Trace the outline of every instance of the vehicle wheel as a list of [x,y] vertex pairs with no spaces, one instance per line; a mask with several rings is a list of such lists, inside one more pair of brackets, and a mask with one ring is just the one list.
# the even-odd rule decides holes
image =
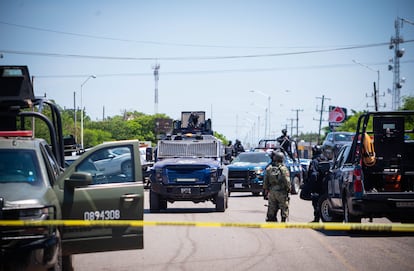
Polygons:
[[300,178],[298,176],[294,176],[294,177],[291,184],[291,194],[298,194],[300,189],[301,181],[300,183]]
[[150,204],[150,212],[152,213],[156,213],[160,211],[161,204],[160,203],[159,195],[151,190],[150,191],[150,200],[149,198]]
[[160,204],[160,209],[165,210],[167,209],[167,200],[159,200]]
[[361,218],[357,216],[351,215],[349,211],[349,208],[347,200],[343,200],[344,216],[344,222],[347,223],[359,223],[361,222]]
[[[61,239],[60,232],[58,229],[56,232],[56,238],[58,239],[57,243],[55,264],[50,268],[47,270],[52,271],[61,271],[63,270],[62,257],[62,244]],[[54,256],[52,255],[51,255],[52,257]]]
[[226,202],[226,198],[224,186],[223,184],[221,189],[217,194],[215,198],[216,210],[216,211],[220,212],[224,212],[227,204]]
[[73,270],[72,259],[72,255],[64,255],[66,256],[62,256],[62,270],[65,271],[73,271],[74,269]]
[[320,214],[320,216],[323,222],[339,222],[343,221],[342,217],[340,215],[334,214],[331,211],[329,205],[328,199],[328,195],[326,194],[325,194],[321,196],[318,202],[318,206]]

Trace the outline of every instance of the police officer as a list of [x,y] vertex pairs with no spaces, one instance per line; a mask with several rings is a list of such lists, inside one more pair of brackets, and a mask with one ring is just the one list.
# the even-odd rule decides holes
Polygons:
[[310,164],[308,174],[312,203],[314,211],[314,218],[312,222],[319,222],[320,218],[320,212],[318,203],[320,198],[324,192],[323,185],[323,177],[325,172],[321,172],[320,163],[324,161],[329,161],[323,153],[321,146],[315,145],[312,149],[312,160]]
[[266,221],[271,222],[277,222],[277,213],[280,208],[281,211],[281,221],[285,222],[288,216],[289,212],[289,203],[290,181],[290,176],[289,172],[287,168],[284,164],[284,155],[281,151],[277,151],[272,153],[272,164],[267,167],[266,170],[263,187],[265,192],[265,196],[268,200],[268,207]]

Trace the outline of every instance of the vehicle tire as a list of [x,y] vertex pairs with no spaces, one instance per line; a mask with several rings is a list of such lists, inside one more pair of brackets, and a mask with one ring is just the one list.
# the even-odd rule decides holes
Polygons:
[[159,200],[160,204],[160,209],[165,210],[167,209],[167,200]]
[[344,222],[347,223],[359,223],[361,222],[361,218],[357,216],[350,214],[349,209],[348,203],[346,199],[344,201],[343,199],[344,217]]
[[62,255],[62,245],[60,231],[58,230],[56,230],[57,245],[56,252],[56,261],[52,268],[47,269],[50,271],[61,271],[63,270]]
[[150,200],[149,198],[150,204],[150,212],[153,213],[158,213],[160,210],[161,205],[160,202],[159,195],[151,190],[150,191]]
[[290,193],[293,194],[298,194],[300,189],[301,183],[299,176],[294,176],[294,177],[291,183],[291,189]]
[[66,255],[62,256],[62,270],[65,271],[72,271],[74,270],[72,262],[72,255]]
[[226,208],[227,203],[225,202],[227,201],[226,198],[224,186],[223,184],[222,187],[220,191],[217,194],[215,198],[216,211],[219,212],[224,212]]
[[323,194],[319,199],[318,204],[318,208],[320,213],[320,217],[323,222],[342,222],[343,220],[341,216],[336,214],[333,214],[329,207],[328,194]]

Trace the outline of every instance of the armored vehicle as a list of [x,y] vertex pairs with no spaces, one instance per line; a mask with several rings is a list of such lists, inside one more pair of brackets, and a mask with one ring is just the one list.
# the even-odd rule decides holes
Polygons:
[[205,112],[201,111],[197,112],[182,112],[182,116],[181,121],[174,121],[174,129],[172,134],[163,139],[158,141],[156,152],[156,159],[151,171],[150,212],[158,212],[162,209],[167,209],[167,202],[184,201],[191,201],[195,203],[210,201],[214,203],[217,211],[224,212],[227,207],[227,188],[226,179],[223,173],[224,148],[222,142],[214,136],[211,127],[211,119],[205,120]]
[[[46,222],[56,220],[113,220],[126,219],[143,220],[143,190],[138,141],[125,141],[102,144],[85,153],[65,169],[63,136],[61,119],[59,109],[53,102],[43,98],[35,98],[27,66],[0,66],[0,221],[5,222],[0,224],[0,270],[43,269],[51,270],[72,269],[71,254],[114,250],[143,248],[143,227],[126,227],[112,228],[104,225],[97,227],[68,227]],[[125,149],[129,156],[118,171],[105,172],[101,170],[96,162],[105,158],[102,154],[121,148]],[[17,221],[44,222],[37,226],[12,226],[6,222]],[[34,124],[43,131],[48,131],[44,138],[37,138]]]

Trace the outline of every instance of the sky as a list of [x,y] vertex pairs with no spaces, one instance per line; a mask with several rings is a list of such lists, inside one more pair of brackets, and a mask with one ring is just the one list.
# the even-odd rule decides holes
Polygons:
[[[163,113],[174,119],[179,119],[182,111],[205,111],[207,117],[212,119],[213,129],[233,141],[239,139],[245,144],[258,142],[259,138],[279,136],[283,128],[287,128],[289,134],[318,132],[321,116],[321,127],[328,126],[328,106],[344,107],[349,111],[374,110],[373,83],[379,84],[379,111],[391,110],[393,73],[387,69],[395,52],[389,49],[390,38],[396,36],[395,21],[399,18],[405,19],[399,31],[405,42],[399,45],[406,51],[400,61],[400,77],[405,79],[400,95],[401,98],[414,95],[414,15],[414,0],[347,0],[281,1],[277,0],[227,1],[212,0],[206,1],[165,0],[143,1],[58,1],[0,0],[0,65],[27,65],[34,80],[35,95],[48,97],[64,108],[84,107],[86,113],[93,121],[120,114],[125,111],[136,111],[148,114]],[[154,68],[159,65],[158,103],[155,102],[155,87]]]

